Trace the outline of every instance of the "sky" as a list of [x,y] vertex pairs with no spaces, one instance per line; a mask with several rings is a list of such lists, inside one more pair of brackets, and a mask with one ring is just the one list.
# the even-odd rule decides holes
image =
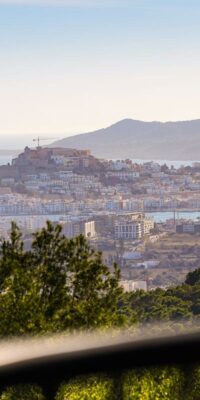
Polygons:
[[32,143],[32,139],[37,136],[53,138],[60,138],[105,127],[124,118],[130,118],[148,121],[157,120],[163,121],[195,119],[200,117],[200,81],[199,77],[200,63],[200,0],[49,0],[0,0],[0,148],[13,148]]

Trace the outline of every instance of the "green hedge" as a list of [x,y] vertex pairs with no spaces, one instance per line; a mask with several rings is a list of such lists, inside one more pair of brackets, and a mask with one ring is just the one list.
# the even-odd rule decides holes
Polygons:
[[184,381],[184,375],[179,369],[175,368],[165,367],[167,368],[157,368],[146,370],[142,370],[128,373],[124,375],[123,386],[123,400],[182,400],[182,392]]
[[[120,381],[117,377],[113,378],[103,375],[93,376],[78,378],[71,380],[67,383],[63,383],[58,391],[55,400],[118,400],[118,396],[115,392],[121,387],[122,395],[123,400],[200,400],[200,366],[195,366],[184,369],[171,367],[147,369],[142,369],[123,374]],[[40,387],[28,385],[24,386],[20,385],[15,387],[9,388],[0,396],[0,400],[45,400]]]
[[186,375],[187,373],[186,382],[186,394],[185,399],[188,400],[200,400],[200,368],[198,365],[190,370],[191,369],[187,370]]
[[45,400],[45,398],[42,393],[41,389],[37,386],[27,385],[18,385],[20,386],[11,387],[4,391],[0,398],[0,400]]
[[[165,368],[157,368],[146,370],[140,370],[124,374],[122,378],[122,390],[123,400],[182,400],[185,383],[184,373],[178,368],[167,367]],[[67,384],[63,384],[55,400],[117,400],[117,396],[113,392],[116,387],[114,380],[104,377],[105,378],[97,377],[91,377],[87,378],[82,378],[71,381]]]
[[114,400],[113,387],[113,380],[106,377],[95,376],[84,378],[79,378],[72,380],[68,383],[62,385],[56,397],[56,400]]

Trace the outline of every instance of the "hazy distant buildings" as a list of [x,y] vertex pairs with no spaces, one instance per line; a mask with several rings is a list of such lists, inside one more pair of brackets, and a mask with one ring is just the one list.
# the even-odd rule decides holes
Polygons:
[[140,177],[140,173],[139,172],[129,171],[108,171],[106,175],[107,178],[115,178],[119,180],[120,181],[133,181],[139,178]]
[[186,233],[191,234],[200,233],[200,223],[197,223],[192,221],[188,221],[177,225],[176,228],[176,232],[179,233]]

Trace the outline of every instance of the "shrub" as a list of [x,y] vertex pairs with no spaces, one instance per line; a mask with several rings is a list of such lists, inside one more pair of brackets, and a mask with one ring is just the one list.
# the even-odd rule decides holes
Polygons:
[[184,375],[179,369],[175,368],[165,367],[167,368],[156,368],[147,370],[143,370],[132,372],[127,373],[129,374],[124,375],[123,394],[123,400],[182,400],[182,392],[184,379]]
[[200,366],[197,366],[192,369],[192,370],[188,372],[187,377],[186,383],[187,387],[186,392],[186,400],[199,400],[200,398]]
[[112,379],[110,379],[104,376],[93,376],[91,377],[79,378],[72,380],[68,383],[62,385],[56,397],[56,400],[114,400],[113,387],[113,383]]
[[25,385],[18,385],[18,386],[7,388],[3,393],[0,398],[0,400],[45,400],[45,398],[42,393],[41,389],[37,386]]

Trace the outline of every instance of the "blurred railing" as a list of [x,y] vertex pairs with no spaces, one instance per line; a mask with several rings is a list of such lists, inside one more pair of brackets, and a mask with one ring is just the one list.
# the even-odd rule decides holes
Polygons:
[[[79,345],[74,345],[74,341],[67,338],[63,340],[58,340],[59,346],[55,345],[54,340],[48,339],[48,346],[41,340],[37,347],[37,341],[27,344],[11,342],[0,347],[0,380],[1,390],[10,385],[23,384],[37,384],[43,388],[45,394],[49,400],[53,399],[60,383],[76,376],[104,372],[118,376],[127,370],[133,370],[139,367],[146,367],[164,365],[186,365],[200,361],[200,333],[186,333],[170,336],[165,336],[157,338],[143,338],[135,340],[130,340],[122,336],[119,341],[114,338],[102,340],[100,344],[95,345],[98,341],[98,335],[95,341],[89,336],[83,337],[79,337],[78,341]],[[16,350],[17,356],[13,357]],[[49,349],[53,347],[53,351]],[[45,351],[41,350],[45,347]]]

